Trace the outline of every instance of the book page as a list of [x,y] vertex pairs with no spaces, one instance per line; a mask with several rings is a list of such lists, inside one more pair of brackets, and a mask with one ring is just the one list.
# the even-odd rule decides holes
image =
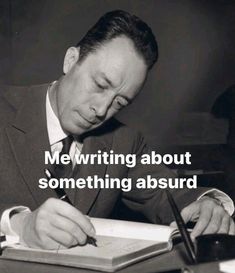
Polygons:
[[94,258],[103,257],[101,258],[111,259],[139,251],[143,249],[148,248],[152,246],[157,246],[155,241],[146,240],[130,239],[118,237],[101,236],[97,236],[97,247],[92,245],[88,244],[84,246],[79,246],[68,249],[62,249],[57,252],[60,253],[74,255],[79,255],[80,257],[84,257],[89,256]]
[[128,221],[114,220],[98,218],[91,218],[91,222],[92,222],[96,230],[96,234],[98,235],[115,237],[130,238],[144,240],[148,240],[160,242],[168,242],[172,236],[177,232],[177,229],[168,226],[153,224],[134,222]]
[[219,268],[221,272],[229,273],[233,273],[235,268],[235,259],[227,261],[224,261],[219,264]]

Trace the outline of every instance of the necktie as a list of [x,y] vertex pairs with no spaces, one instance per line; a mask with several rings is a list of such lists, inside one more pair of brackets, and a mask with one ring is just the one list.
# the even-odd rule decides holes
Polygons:
[[[70,160],[69,164],[62,164],[60,159],[60,164],[58,164],[54,165],[54,171],[56,178],[63,178],[67,177],[68,178],[71,176],[73,168],[72,167],[72,160]],[[72,135],[70,135],[68,136],[62,140],[63,147],[62,148],[61,152],[59,153],[59,157],[64,156],[62,155],[68,154],[69,156],[69,151],[72,143],[73,141],[74,140]]]

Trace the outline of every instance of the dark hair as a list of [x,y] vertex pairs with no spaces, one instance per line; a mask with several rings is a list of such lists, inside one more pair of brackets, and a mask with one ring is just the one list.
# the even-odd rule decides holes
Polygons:
[[136,50],[144,59],[148,69],[151,69],[154,64],[157,60],[158,54],[158,48],[156,40],[154,35],[150,27],[144,22],[136,16],[132,15],[125,11],[120,10],[116,10],[107,13],[102,16],[95,25],[91,28],[77,45],[80,47],[80,56],[79,61],[82,61],[89,53],[94,51],[98,48],[104,43],[109,41],[114,38],[119,36],[124,35],[133,41]]

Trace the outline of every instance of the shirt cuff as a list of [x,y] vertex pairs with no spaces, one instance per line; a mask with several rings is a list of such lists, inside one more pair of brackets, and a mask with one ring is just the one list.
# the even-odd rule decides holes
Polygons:
[[234,204],[231,198],[226,194],[222,191],[217,189],[212,189],[203,193],[203,194],[199,196],[197,200],[201,199],[202,197],[206,196],[210,197],[219,201],[224,208],[228,213],[231,216],[234,212]]
[[6,237],[6,244],[9,245],[19,243],[20,241],[19,235],[13,230],[10,221],[10,215],[12,212],[17,213],[24,212],[28,212],[32,211],[27,207],[23,206],[15,206],[4,211],[1,218],[0,222],[1,234],[4,234]]

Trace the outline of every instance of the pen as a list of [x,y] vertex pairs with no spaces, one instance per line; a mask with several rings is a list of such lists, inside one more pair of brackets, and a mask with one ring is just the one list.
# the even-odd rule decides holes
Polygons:
[[[65,189],[60,188],[56,188],[54,189],[59,199],[68,203],[73,206],[72,202],[71,201],[64,190]],[[96,240],[95,238],[88,236],[87,237],[87,243],[92,245],[96,247],[97,247]],[[47,169],[44,170],[47,180],[50,180],[51,178],[55,178],[51,171]]]
[[167,189],[166,191],[167,197],[173,213],[180,233],[188,255],[189,256],[192,263],[197,263],[196,256],[193,243],[188,232],[185,224],[183,219],[175,202],[171,194]]

